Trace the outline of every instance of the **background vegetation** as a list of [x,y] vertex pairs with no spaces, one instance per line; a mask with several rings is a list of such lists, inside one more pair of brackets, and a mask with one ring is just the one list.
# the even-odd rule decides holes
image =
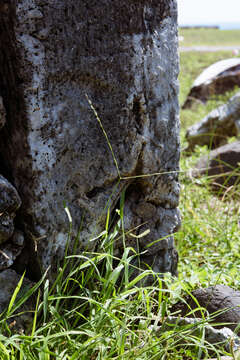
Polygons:
[[[196,152],[189,157],[184,151],[187,145],[185,138],[186,131],[189,126],[199,121],[213,109],[224,103],[240,89],[236,88],[232,91],[216,97],[208,101],[206,105],[196,104],[190,109],[181,110],[180,114],[181,122],[181,138],[182,150],[181,167],[182,171],[181,176],[182,191],[180,206],[183,217],[182,230],[176,235],[180,256],[180,277],[192,276],[195,282],[205,286],[212,285],[216,282],[227,284],[239,289],[240,272],[239,268],[240,264],[239,219],[239,202],[238,189],[232,189],[229,195],[226,190],[221,197],[214,196],[209,187],[208,178],[193,180],[188,177],[188,172],[198,160],[201,155],[205,154],[210,150],[205,147],[197,147]],[[215,52],[181,52],[180,57],[180,105],[184,102],[193,81],[206,67],[217,61],[237,56],[231,51],[219,51]],[[220,47],[224,45],[240,45],[240,30],[228,30],[222,31],[214,29],[187,29],[179,31],[184,38],[184,45],[216,45]]]
[[239,40],[240,30],[229,30],[207,29],[203,28],[199,29],[179,29],[179,35],[184,37],[184,41],[179,44],[182,46],[236,46],[240,46],[240,38]]
[[[181,124],[182,154],[180,175],[182,186],[180,206],[183,219],[182,228],[176,236],[176,243],[179,253],[179,279],[173,279],[167,274],[164,278],[153,274],[151,270],[140,271],[136,279],[129,278],[132,268],[130,262],[135,253],[126,246],[121,259],[116,259],[114,255],[114,241],[119,237],[125,240],[124,221],[124,195],[118,212],[118,222],[113,231],[109,231],[112,219],[107,219],[105,231],[99,235],[100,253],[67,256],[59,271],[55,284],[51,287],[45,278],[23,298],[17,299],[19,288],[14,294],[8,309],[0,318],[1,333],[0,338],[0,360],[21,359],[101,360],[114,359],[124,360],[179,359],[208,359],[212,357],[218,358],[222,355],[229,355],[222,344],[213,346],[205,341],[205,327],[211,318],[206,311],[202,311],[202,319],[194,325],[167,325],[169,315],[175,315],[171,310],[172,305],[194,289],[219,283],[228,285],[240,290],[240,259],[239,198],[225,191],[220,198],[210,192],[207,178],[194,180],[188,176],[188,172],[194,165],[200,155],[207,152],[207,148],[197,148],[195,153],[188,157],[185,151],[185,133],[188,126],[198,121],[212,109],[224,102],[237,90],[212,100],[205,105],[196,105],[190,110],[181,111]],[[191,53],[180,53],[181,66],[180,79],[180,104],[184,101],[194,79],[205,67],[221,59],[232,57],[232,53],[225,52],[209,53]],[[212,30],[181,31],[185,38],[185,44],[235,44],[237,33],[239,38],[240,32],[224,32]],[[29,328],[20,330],[17,326],[20,322],[21,304],[34,291],[36,295],[35,306]],[[154,278],[154,285],[143,288],[142,283],[150,276]]]

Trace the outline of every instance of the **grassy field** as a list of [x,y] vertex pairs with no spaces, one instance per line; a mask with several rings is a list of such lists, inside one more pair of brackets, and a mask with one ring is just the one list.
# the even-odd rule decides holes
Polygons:
[[[1,331],[0,338],[0,360],[50,360],[54,359],[71,360],[182,360],[219,358],[223,355],[233,356],[220,344],[213,346],[205,340],[205,329],[211,319],[208,313],[203,311],[201,320],[194,325],[177,324],[167,327],[168,318],[172,313],[171,306],[193,289],[218,284],[226,284],[240,290],[240,257],[239,200],[227,193],[224,198],[214,196],[209,189],[209,182],[207,178],[195,180],[188,177],[188,172],[201,155],[207,153],[208,149],[199,147],[191,157],[182,152],[180,177],[182,186],[180,206],[183,218],[181,230],[176,234],[176,245],[179,252],[179,279],[172,279],[170,275],[162,276],[154,275],[151,270],[141,271],[137,279],[129,281],[130,264],[132,254],[130,249],[126,247],[121,259],[115,259],[113,249],[114,241],[121,236],[124,241],[124,202],[122,198],[118,213],[120,218],[113,232],[109,230],[109,221],[107,221],[105,231],[98,236],[102,245],[101,252],[94,254],[83,254],[66,258],[53,287],[45,280],[35,286],[42,289],[37,298],[33,322],[30,328],[24,332],[15,332],[11,325],[15,314],[19,311],[21,302],[15,301],[17,290],[8,309],[0,318]],[[180,94],[180,101],[182,104],[194,79],[205,67],[216,61],[231,56],[226,51],[217,53],[181,53]],[[193,109],[180,111],[182,148],[186,146],[185,135],[187,127],[199,120],[213,108],[226,101],[235,92],[231,92],[208,102],[206,105],[196,105]],[[150,275],[156,277],[153,286],[143,288],[138,284]],[[213,33],[209,30],[208,42]],[[188,42],[195,42],[193,36]],[[219,37],[214,43],[219,43]]]
[[218,46],[240,46],[240,30],[230,30],[208,29],[183,29],[179,28],[179,35],[184,37],[184,41],[180,41],[180,46]]
[[[177,234],[179,250],[181,255],[180,266],[182,269],[180,276],[192,273],[196,281],[196,274],[198,273],[207,275],[203,282],[203,277],[200,282],[202,286],[205,280],[207,284],[212,284],[216,281],[222,283],[226,283],[239,289],[240,279],[240,244],[238,240],[240,235],[238,224],[239,215],[238,204],[239,200],[229,197],[224,202],[220,198],[214,196],[208,188],[208,180],[204,179],[196,181],[190,179],[182,173],[181,177],[182,189],[182,195],[180,205],[183,216],[183,223],[181,232]],[[200,74],[203,69],[215,62],[232,56],[231,52],[221,51],[223,52],[205,53],[192,52],[180,54],[180,103],[182,105],[190,89],[194,79]],[[199,121],[213,109],[224,103],[233,95],[240,90],[235,88],[234,90],[210,100],[204,105],[200,104],[195,104],[191,109],[181,110],[180,114],[181,128],[181,141],[183,150],[186,146],[185,133],[189,126]],[[189,43],[194,45],[197,43],[203,45],[209,44],[216,45],[223,44],[227,45],[232,44],[238,31],[221,31],[212,29],[208,30],[199,30],[183,30],[188,36]],[[191,157],[185,156],[182,152],[181,165],[182,170],[188,172],[194,165],[202,154],[206,154],[209,150],[205,147],[201,148],[199,147]],[[185,262],[188,264],[191,257],[191,267],[187,270]],[[201,34],[207,34],[200,39],[195,38]]]
[[[181,177],[182,189],[182,193],[180,205],[183,218],[182,230],[177,236],[181,260],[180,261],[180,276],[192,275],[194,279],[202,285],[212,285],[216,282],[228,284],[240,289],[240,245],[239,240],[240,232],[238,224],[239,214],[238,201],[230,196],[223,202],[220,198],[215,196],[209,191],[208,180],[204,179],[195,181],[182,174]],[[200,74],[203,69],[215,62],[227,58],[232,57],[232,52],[224,52],[204,53],[193,52],[180,54],[180,103],[182,105],[190,89],[194,79]],[[240,90],[235,88],[234,90],[210,100],[204,105],[200,104],[195,104],[191,109],[181,110],[180,114],[181,126],[181,141],[183,150],[186,146],[185,133],[189,126],[199,121],[213,109],[224,103],[233,95]],[[228,45],[233,43],[237,31],[202,30],[199,35],[206,34],[207,42],[203,36],[200,40],[196,40],[197,30],[187,30],[183,31],[189,36],[188,40],[190,44],[196,44],[196,41],[202,45],[210,44],[215,45],[224,44]],[[209,150],[205,147],[201,148],[199,147],[191,157],[185,156],[182,152],[181,165],[182,170],[188,172],[194,165],[202,154],[206,154]],[[185,266],[191,262],[189,269]],[[200,280],[196,274],[199,274]]]

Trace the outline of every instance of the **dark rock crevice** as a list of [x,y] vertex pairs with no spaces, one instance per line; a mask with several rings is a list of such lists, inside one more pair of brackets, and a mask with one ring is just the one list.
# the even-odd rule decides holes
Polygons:
[[[0,132],[0,154],[1,160],[0,173],[4,175],[17,189],[22,200],[22,205],[15,219],[15,226],[24,231],[25,226],[24,224],[25,210],[28,206],[31,199],[27,194],[27,182],[32,180],[32,162],[27,139],[28,131],[24,93],[22,87],[23,79],[19,72],[20,66],[20,56],[17,50],[17,42],[15,34],[16,12],[15,1],[6,1],[1,4],[0,9],[0,94],[3,98],[3,102],[6,110],[6,123]],[[27,274],[31,274],[31,266],[36,269],[35,262],[35,258],[34,253],[30,250],[31,246],[30,244],[31,240],[25,237],[26,242],[25,246],[26,258],[25,266],[19,271],[23,272],[27,267]],[[23,168],[24,176],[22,176],[19,170],[14,165],[14,160],[20,156],[23,159],[27,159],[28,166]],[[21,248],[18,251],[16,246],[14,252],[19,256]],[[21,143],[17,140],[21,138]],[[25,74],[26,77],[31,74]],[[40,272],[37,276],[39,279]]]

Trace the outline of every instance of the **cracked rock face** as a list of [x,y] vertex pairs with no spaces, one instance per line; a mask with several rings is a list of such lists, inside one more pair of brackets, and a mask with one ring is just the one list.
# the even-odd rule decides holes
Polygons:
[[[178,210],[179,186],[178,179],[179,147],[178,90],[177,19],[176,0],[110,0],[83,0],[79,3],[74,0],[19,0],[9,2],[5,11],[0,12],[3,28],[1,45],[14,61],[10,66],[4,59],[4,53],[0,53],[0,60],[4,103],[8,116],[8,127],[3,129],[0,150],[6,161],[22,198],[22,222],[30,241],[35,241],[35,247],[41,266],[45,268],[64,254],[69,226],[62,202],[67,202],[72,217],[74,234],[81,227],[79,249],[93,249],[96,243],[88,241],[104,229],[107,208],[114,210],[118,203],[122,191],[126,189],[125,215],[126,229],[145,223],[135,234],[142,231],[145,225],[151,232],[140,240],[140,250],[145,252],[143,262],[153,264],[156,271],[176,273],[177,259],[173,241],[173,233],[179,228],[180,218]],[[91,101],[99,118],[97,118],[87,99],[86,94]],[[100,126],[102,126],[107,134],[111,149]],[[9,85],[9,75],[12,79]]]

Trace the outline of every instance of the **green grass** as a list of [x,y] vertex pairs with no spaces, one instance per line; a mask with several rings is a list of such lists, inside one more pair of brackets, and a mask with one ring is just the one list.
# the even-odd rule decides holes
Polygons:
[[180,46],[240,46],[240,30],[230,30],[208,29],[183,29],[179,28],[179,35],[184,37],[184,40],[180,42]]
[[[22,278],[14,293],[7,312],[1,315],[0,359],[77,359],[157,359],[161,358],[174,359],[181,359],[183,353],[195,354],[199,350],[192,332],[200,326],[176,326],[159,333],[159,326],[166,326],[166,317],[173,300],[180,298],[179,288],[173,288],[170,277],[164,280],[149,270],[140,272],[138,277],[131,280],[129,276],[132,269],[131,260],[136,255],[132,248],[125,248],[121,259],[114,258],[114,241],[118,238],[124,236],[123,229],[123,207],[119,212],[119,220],[113,231],[109,232],[107,220],[106,228],[101,237],[102,253],[84,253],[80,255],[67,256],[54,285],[50,288],[46,279],[43,289],[42,301],[37,300],[35,314],[32,328],[24,333],[15,333],[9,326],[15,311],[19,310],[19,303],[15,303],[22,284]],[[153,286],[149,287],[136,286],[147,276],[155,276],[155,282]],[[40,283],[35,286],[36,291]],[[158,327],[158,332],[153,329]]]
[[[205,178],[195,180],[188,177],[188,172],[203,154],[207,154],[210,149],[197,147],[196,152],[190,157],[186,156],[182,152],[181,165],[183,172],[181,175],[181,180],[182,188],[180,206],[181,212],[183,216],[183,222],[181,231],[176,235],[180,257],[180,278],[189,279],[190,284],[194,286],[197,284],[203,286],[213,285],[215,282],[227,284],[239,289],[240,277],[240,245],[239,241],[240,231],[238,223],[239,219],[239,200],[232,196],[233,191],[228,193],[225,190],[220,198],[216,196],[211,192],[209,185],[209,179]],[[180,64],[181,64],[180,81],[180,103],[182,105],[191,87],[193,81],[201,72],[206,67],[217,61],[221,60],[230,56],[229,52],[204,53],[192,52],[190,53],[181,53]],[[181,141],[183,150],[187,145],[185,135],[187,128],[193,124],[199,121],[213,109],[224,103],[240,89],[237,88],[232,91],[216,97],[208,101],[205,105],[201,104],[195,104],[191,109],[181,110],[180,114],[181,124]],[[238,189],[234,189],[235,195],[238,193]],[[213,32],[209,30],[210,35]],[[225,201],[221,199],[225,197]]]
[[[212,354],[219,355],[225,353],[221,346],[213,347],[204,340],[204,328],[209,320],[208,315],[203,313],[202,319],[196,324],[191,325],[183,324],[168,325],[168,317],[171,313],[171,307],[173,303],[182,298],[183,293],[188,291],[189,286],[187,281],[172,279],[169,275],[164,279],[150,270],[140,271],[138,277],[131,280],[129,276],[132,270],[131,260],[136,255],[133,249],[126,247],[120,259],[114,258],[114,241],[118,238],[123,236],[123,209],[119,210],[119,220],[113,231],[109,232],[108,225],[101,237],[102,252],[96,253],[84,253],[80,255],[67,256],[56,281],[51,289],[46,279],[43,289],[42,301],[37,300],[35,314],[32,328],[24,333],[14,333],[14,329],[10,329],[8,322],[14,315],[14,301],[21,286],[21,282],[11,301],[10,310],[0,318],[1,331],[0,340],[0,360],[21,359],[40,359],[44,360],[57,359],[65,360],[126,359],[134,360],[167,359],[195,359]],[[142,287],[141,282],[148,276],[153,276],[155,280],[152,286]],[[41,283],[35,285],[36,291]],[[16,303],[16,310],[20,309]]]
[[[86,253],[66,257],[54,285],[50,286],[48,281],[44,279],[19,300],[18,296],[21,286],[20,282],[5,313],[1,314],[0,360],[50,360],[54,359],[69,360],[160,360],[182,360],[218,358],[222,355],[231,355],[224,350],[222,343],[212,347],[205,339],[205,328],[211,319],[207,313],[203,311],[201,320],[195,325],[177,324],[167,326],[169,315],[178,315],[171,312],[171,306],[194,289],[219,283],[229,285],[240,290],[240,254],[239,201],[228,192],[219,197],[212,194],[209,188],[209,179],[205,178],[194,180],[188,176],[188,170],[192,168],[201,155],[207,153],[209,149],[197,147],[195,152],[190,158],[182,154],[181,163],[182,170],[180,177],[182,186],[180,206],[183,219],[181,230],[175,235],[177,248],[179,252],[179,279],[172,279],[168,273],[164,278],[150,270],[139,270],[139,277],[133,280],[129,275],[133,269],[132,258],[138,256],[133,249],[125,247],[121,258],[116,259],[114,255],[114,241],[121,238],[124,243],[124,204],[122,200],[117,214],[118,222],[113,230],[109,231],[111,220],[107,218],[105,231],[99,236],[100,253]],[[180,101],[183,102],[195,77],[207,66],[213,62],[229,56],[229,53],[221,53],[200,54],[196,53],[181,54]],[[189,110],[181,111],[181,130],[182,146],[185,146],[185,133],[188,126],[199,120],[212,109],[228,99],[235,91],[209,101],[206,105],[198,105]],[[11,325],[14,318],[18,322],[16,315],[21,309],[20,305],[31,295],[34,290],[36,295],[32,326],[23,332],[15,331]],[[148,276],[152,276],[155,280],[152,286],[145,287],[141,285]]]

